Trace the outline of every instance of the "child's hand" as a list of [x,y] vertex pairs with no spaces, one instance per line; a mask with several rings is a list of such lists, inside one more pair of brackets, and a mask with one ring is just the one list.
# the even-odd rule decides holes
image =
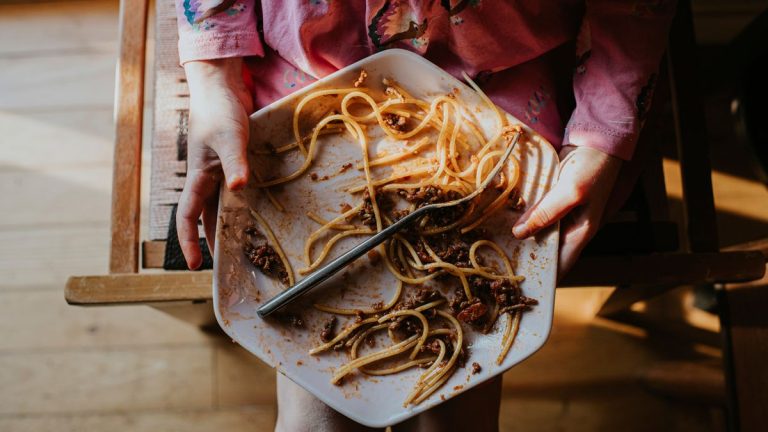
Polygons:
[[[582,146],[564,146],[560,153],[561,161],[559,178],[555,186],[535,205],[522,215],[513,228],[514,235],[518,238],[526,238],[561,219],[561,230],[558,272],[558,279],[570,270],[583,249],[599,228],[605,208],[622,164],[621,160],[595,149]],[[570,218],[563,218],[570,213]]]
[[248,116],[253,110],[252,98],[242,80],[242,60],[238,58],[189,62],[185,66],[190,92],[187,177],[179,203],[176,218],[178,236],[183,253],[190,269],[197,269],[202,262],[197,223],[201,215],[209,248],[213,251],[217,213],[220,182],[224,177],[229,190],[238,190],[246,185],[248,177],[246,147],[249,137],[249,127]]

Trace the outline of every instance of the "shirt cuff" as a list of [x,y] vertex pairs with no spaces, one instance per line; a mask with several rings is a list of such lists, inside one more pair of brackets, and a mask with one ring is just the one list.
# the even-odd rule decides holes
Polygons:
[[577,146],[583,146],[592,148],[627,161],[631,160],[634,154],[637,138],[637,134],[613,130],[597,124],[577,122],[570,122],[566,128],[564,145],[569,144]]
[[264,52],[259,39],[259,34],[256,32],[242,32],[236,33],[205,35],[180,39],[178,44],[179,50],[180,62],[181,66],[190,61],[219,59],[224,58],[255,56],[263,57]]

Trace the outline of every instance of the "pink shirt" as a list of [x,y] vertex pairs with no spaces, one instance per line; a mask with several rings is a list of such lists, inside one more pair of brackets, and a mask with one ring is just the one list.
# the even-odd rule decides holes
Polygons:
[[674,0],[527,1],[475,0],[286,0],[282,1],[222,0],[219,13],[205,13],[218,4],[207,0],[177,0],[180,57],[182,64],[189,61],[233,57],[248,57],[247,64],[254,78],[254,98],[258,108],[377,51],[395,47],[417,52],[458,78],[463,70],[478,81],[494,102],[545,136],[557,147],[565,143],[589,146],[629,161],[653,91],[658,64],[666,44],[668,28],[674,13]]

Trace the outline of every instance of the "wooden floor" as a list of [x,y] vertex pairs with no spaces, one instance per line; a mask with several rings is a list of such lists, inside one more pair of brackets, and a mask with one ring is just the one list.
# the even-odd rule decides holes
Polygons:
[[[0,5],[0,192],[3,197],[0,207],[0,431],[150,431],[271,430],[275,416],[273,372],[236,346],[216,334],[208,334],[148,307],[74,308],[63,302],[63,285],[68,274],[104,274],[107,264],[113,128],[112,111],[117,29],[117,3],[113,1],[74,1]],[[639,379],[656,362],[701,357],[717,362],[717,350],[675,345],[660,337],[593,317],[608,291],[595,288],[558,291],[555,327],[546,347],[506,375],[502,414],[502,430],[569,431],[621,430],[714,431],[722,429],[722,410],[705,402],[685,402],[649,393]],[[768,194],[762,186],[739,176],[715,174],[718,205],[726,215],[748,220],[765,233],[768,226]],[[669,304],[690,304],[690,296],[682,291],[644,306],[678,318],[680,309]],[[716,329],[716,320],[702,312],[688,315],[704,326]],[[674,179],[676,165],[669,161],[666,173]],[[674,198],[680,191],[674,187],[669,191]]]

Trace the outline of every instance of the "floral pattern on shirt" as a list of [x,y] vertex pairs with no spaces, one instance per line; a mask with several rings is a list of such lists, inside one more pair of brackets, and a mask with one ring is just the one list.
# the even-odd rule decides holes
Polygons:
[[200,30],[207,31],[216,27],[216,23],[208,19],[213,16],[218,14],[223,13],[227,16],[234,16],[243,12],[248,8],[243,2],[238,3],[237,0],[224,0],[212,6],[206,5],[206,0],[183,0],[183,4],[184,15],[189,25],[195,30],[200,31]]

